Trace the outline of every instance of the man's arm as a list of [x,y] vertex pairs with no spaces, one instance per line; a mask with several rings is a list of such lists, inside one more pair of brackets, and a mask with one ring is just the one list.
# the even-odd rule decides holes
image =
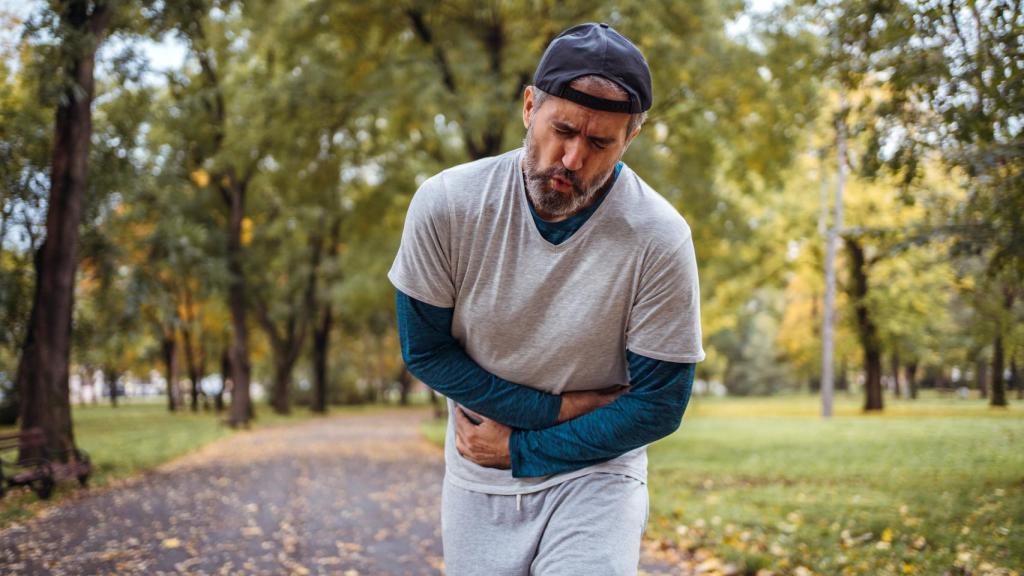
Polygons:
[[613,403],[577,418],[543,430],[512,430],[508,442],[513,477],[534,477],[575,470],[606,461],[667,436],[679,427],[690,397],[696,364],[660,361],[627,351],[630,368],[630,389]]
[[469,357],[451,334],[453,309],[439,307],[424,303],[396,290],[396,306],[402,353],[409,371],[431,388],[473,411],[510,426],[522,429],[541,429],[572,418],[612,401],[617,397],[617,393],[568,393],[561,396],[548,393],[501,379],[485,370]]

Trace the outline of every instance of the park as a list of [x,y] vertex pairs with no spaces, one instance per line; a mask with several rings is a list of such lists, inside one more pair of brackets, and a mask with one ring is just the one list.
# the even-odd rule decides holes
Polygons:
[[[459,434],[459,457],[473,459],[451,408],[478,400],[463,391],[536,387],[559,417],[509,427],[508,465],[479,465],[517,473],[526,437],[605,418],[612,422],[640,406],[680,413],[633,418],[638,428],[661,419],[657,432],[600,459],[602,464],[645,446],[639,574],[696,576],[870,575],[1021,576],[1024,572],[1024,65],[1022,3],[1006,0],[940,3],[788,0],[653,2],[285,1],[0,0],[0,574],[454,574],[442,529],[442,494]],[[560,350],[586,357],[582,346],[620,337],[589,329],[599,318],[567,315],[580,294],[560,294],[545,311],[567,343],[508,345],[541,323],[534,312],[495,303],[467,344],[466,307],[483,301],[464,272],[488,239],[473,233],[437,248],[449,259],[454,308],[395,275],[427,190],[456,166],[481,166],[536,141],[526,117],[547,54],[569,27],[586,22],[641,52],[650,75],[635,98],[633,80],[615,80],[626,101],[568,90],[531,114],[578,105],[628,126],[593,206],[567,213],[573,238],[552,241],[543,228],[563,223],[540,209],[523,167],[524,194],[545,251],[574,250],[614,223],[631,178],[684,218],[694,267],[697,354],[643,353],[632,318],[621,336],[630,358],[605,382],[556,390],[516,383],[509,366],[588,367],[550,359]],[[427,351],[448,350],[477,371],[437,377],[411,339],[410,311],[449,322]],[[649,400],[636,356],[661,367],[683,366],[672,406]],[[643,309],[645,283],[675,265],[647,254],[637,250],[633,309]],[[683,317],[666,303],[644,320],[664,333]],[[463,219],[449,189],[439,233]],[[497,267],[487,289],[524,285]],[[580,191],[583,167],[550,181]],[[608,156],[606,138],[589,139],[589,159]],[[503,239],[497,262],[517,262],[515,247]],[[513,510],[532,510],[531,493],[515,492]],[[559,145],[570,151],[577,138],[559,126]],[[505,205],[465,221],[505,217]],[[606,249],[594,270],[619,266]],[[685,291],[678,278],[657,292]],[[496,350],[479,346],[496,333]],[[495,558],[512,552],[493,542]]]

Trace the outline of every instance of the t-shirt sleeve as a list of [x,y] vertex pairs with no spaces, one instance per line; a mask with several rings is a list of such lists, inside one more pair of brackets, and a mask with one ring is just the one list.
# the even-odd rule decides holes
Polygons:
[[421,301],[439,307],[450,308],[455,306],[455,292],[453,274],[450,212],[444,187],[440,176],[435,176],[424,182],[413,196],[407,212],[399,249],[387,277],[397,289]]
[[687,238],[674,249],[661,251],[650,255],[643,269],[637,296],[630,312],[627,333],[627,349],[635,353],[659,360],[681,363],[694,363],[702,361],[705,356],[702,345],[700,320],[699,287],[696,261],[692,239],[687,231]]

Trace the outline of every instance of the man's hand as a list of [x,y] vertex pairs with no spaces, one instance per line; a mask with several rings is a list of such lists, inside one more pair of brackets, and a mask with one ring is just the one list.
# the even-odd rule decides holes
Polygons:
[[558,418],[559,423],[567,421],[583,415],[611,403],[628,390],[629,386],[614,386],[603,390],[566,392],[561,395],[561,406]]
[[[462,456],[481,466],[502,469],[509,469],[511,465],[509,446],[509,440],[512,428],[468,410],[462,406],[456,405],[455,413],[456,425],[456,448]],[[469,417],[479,421],[479,425],[473,424]]]

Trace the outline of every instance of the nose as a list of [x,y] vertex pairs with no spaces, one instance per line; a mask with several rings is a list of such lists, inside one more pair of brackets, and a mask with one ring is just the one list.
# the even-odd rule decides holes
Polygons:
[[573,171],[577,171],[582,168],[585,155],[584,147],[581,143],[579,138],[572,138],[565,142],[563,153],[562,162],[563,166],[568,170]]

